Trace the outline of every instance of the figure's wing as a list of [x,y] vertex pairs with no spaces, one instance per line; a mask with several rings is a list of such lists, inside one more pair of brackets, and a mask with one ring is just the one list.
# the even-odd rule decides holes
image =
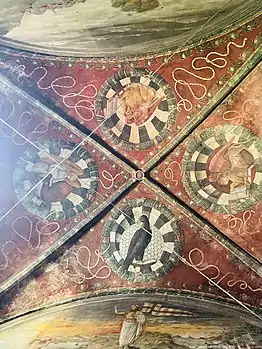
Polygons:
[[155,97],[150,104],[148,111],[148,115],[150,116],[154,113],[156,109],[165,97],[163,96],[161,97]]
[[248,150],[244,149],[239,153],[239,154],[241,158],[241,163],[245,165],[246,165],[247,168],[253,164],[254,164],[255,160],[253,156]]
[[118,109],[119,98],[116,96],[112,96],[114,97],[110,97],[107,101],[107,105],[105,109],[104,107],[104,114],[106,118],[108,118],[112,116]]
[[220,149],[217,152],[212,158],[209,164],[209,168],[208,169],[212,172],[219,172],[219,173],[227,171],[231,169],[231,163],[228,158],[228,155],[227,157],[229,147],[233,144],[234,138],[232,138],[229,142]]
[[140,230],[136,231],[130,242],[130,243],[127,254],[124,264],[124,265],[127,269],[132,263],[134,259],[140,244],[139,245],[139,240],[140,234],[139,236],[139,231]]

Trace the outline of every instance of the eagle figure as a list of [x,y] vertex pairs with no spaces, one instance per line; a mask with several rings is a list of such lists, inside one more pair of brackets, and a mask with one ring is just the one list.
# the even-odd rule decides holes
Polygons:
[[133,264],[134,261],[142,263],[144,256],[145,251],[149,244],[152,238],[152,230],[151,232],[149,221],[146,215],[142,215],[139,219],[140,224],[141,222],[141,227],[135,232],[131,240],[125,261],[124,262],[124,266],[127,270],[131,264]]

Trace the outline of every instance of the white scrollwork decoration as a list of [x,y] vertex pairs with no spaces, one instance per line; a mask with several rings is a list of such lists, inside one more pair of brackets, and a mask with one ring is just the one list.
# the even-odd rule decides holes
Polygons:
[[[111,274],[111,269],[106,265],[103,257],[100,251],[96,249],[94,252],[94,256],[96,257],[96,261],[92,262],[92,253],[89,248],[89,247],[82,245],[75,252],[70,250],[70,256],[64,259],[66,269],[65,274],[74,282],[78,284],[82,284],[85,280],[100,279],[104,280],[108,278]],[[81,254],[87,256],[87,260],[83,261],[83,257],[81,257]]]
[[[237,44],[234,42],[228,42],[225,54],[214,51],[210,52],[204,57],[197,57],[192,60],[191,65],[193,72],[184,68],[175,68],[172,73],[172,76],[175,83],[174,88],[179,99],[177,105],[177,110],[180,111],[183,109],[189,113],[193,108],[193,103],[189,99],[184,97],[179,91],[179,87],[187,87],[193,99],[197,100],[201,100],[207,95],[208,89],[203,83],[199,82],[192,82],[177,77],[178,73],[184,72],[190,77],[192,77],[203,82],[213,80],[216,75],[216,72],[214,68],[221,69],[225,68],[228,63],[227,58],[230,52],[230,46],[234,46],[238,48],[244,48],[248,39],[244,37],[242,44]],[[204,66],[199,66],[199,64],[202,60],[205,64]],[[203,76],[198,73],[200,72],[204,72]],[[197,94],[195,91],[196,88]]]
[[109,171],[105,170],[103,170],[101,174],[103,179],[104,180],[99,179],[100,182],[103,188],[107,190],[111,189],[114,185],[115,184],[115,180],[120,176],[120,174],[116,174],[114,177]]
[[188,261],[185,262],[190,265],[194,268],[202,272],[208,271],[214,275],[212,276],[205,275],[210,279],[209,284],[213,285],[212,281],[218,285],[227,278],[230,279],[226,282],[227,286],[231,288],[237,285],[241,290],[249,290],[253,292],[262,292],[262,287],[257,288],[253,288],[245,281],[237,278],[233,272],[229,272],[224,275],[222,275],[221,271],[218,266],[213,264],[205,265],[205,259],[203,251],[198,248],[192,248],[188,255]]
[[67,75],[62,76],[52,79],[51,83],[48,83],[45,87],[44,82],[48,77],[48,69],[44,67],[38,66],[33,69],[30,73],[25,73],[26,67],[25,65],[20,65],[16,67],[16,71],[19,77],[24,77],[31,78],[37,72],[41,71],[41,76],[37,78],[36,85],[37,83],[38,88],[44,91],[49,89],[62,99],[64,106],[75,111],[75,112],[82,120],[89,121],[93,120],[95,113],[95,105],[93,100],[97,95],[97,87],[93,84],[87,84],[77,92],[71,90],[77,88],[77,81],[73,76]]
[[[179,181],[183,176],[183,174],[181,166],[177,161],[171,161],[168,165],[164,172],[164,174],[165,178],[174,182],[175,186],[177,186]],[[180,179],[175,178],[173,166],[174,165],[178,168],[179,172]]]
[[253,99],[246,99],[242,106],[242,111],[240,112],[236,110],[227,110],[227,111],[223,113],[223,119],[230,122],[233,121],[237,121],[241,123],[242,124],[245,122],[251,122],[253,119],[253,115],[252,117],[248,114],[247,110],[248,104],[252,103],[256,103],[257,101]]
[[[47,123],[43,122],[37,124],[33,129],[34,130],[27,131],[27,136],[23,138],[22,129],[25,127],[30,127],[30,123],[33,119],[32,113],[29,111],[23,111],[20,115],[16,113],[16,108],[12,100],[8,99],[4,99],[0,101],[0,131],[1,135],[5,138],[10,138],[16,146],[24,146],[31,139],[33,135],[37,135],[44,134],[48,131],[48,127]],[[9,110],[9,112],[6,111]]]
[[249,230],[247,225],[252,216],[253,213],[255,213],[255,211],[251,209],[252,210],[247,210],[243,212],[242,217],[237,217],[232,214],[228,214],[223,216],[224,219],[227,220],[227,224],[228,228],[233,229],[237,228],[238,235],[251,234],[253,233]]
[[[43,237],[53,235],[60,229],[60,224],[56,222],[52,222],[45,220],[39,220],[35,223],[35,227],[33,230],[33,222],[29,217],[25,216],[22,216],[15,218],[11,225],[13,233],[18,237],[19,237],[20,241],[27,241],[27,247],[32,251],[39,250],[41,246]],[[1,248],[1,251],[4,259],[4,263],[0,266],[0,270],[6,270],[9,265],[11,260],[15,258],[11,256],[18,251],[20,254],[24,254],[24,250],[18,246],[17,242],[11,240],[7,240],[9,241],[4,242]],[[28,228],[27,231],[27,236],[23,235],[20,231],[21,228],[18,228],[24,226],[26,223]],[[15,246],[16,250],[8,251],[8,246],[12,246],[10,245]],[[36,232],[36,242],[32,243],[34,232]]]

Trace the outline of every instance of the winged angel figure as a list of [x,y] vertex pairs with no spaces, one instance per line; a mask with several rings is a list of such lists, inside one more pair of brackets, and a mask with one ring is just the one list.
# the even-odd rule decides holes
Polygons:
[[222,147],[213,155],[209,164],[209,168],[210,174],[209,178],[212,183],[223,186],[228,186],[229,193],[232,193],[236,188],[243,187],[245,188],[248,194],[249,189],[252,182],[252,169],[255,165],[255,160],[253,156],[250,151],[246,148],[244,144],[240,144],[235,142],[234,136],[227,144]]

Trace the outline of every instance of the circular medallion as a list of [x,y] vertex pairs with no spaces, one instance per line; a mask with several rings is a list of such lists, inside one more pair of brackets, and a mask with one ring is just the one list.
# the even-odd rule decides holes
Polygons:
[[144,69],[139,69],[131,71],[122,70],[106,81],[98,93],[96,104],[98,123],[103,122],[101,126],[102,131],[107,138],[114,143],[121,145],[128,149],[145,149],[153,146],[161,142],[169,133],[170,126],[174,123],[176,112],[176,103],[174,95],[168,83],[161,77],[155,73],[150,74],[150,72]]
[[159,279],[169,272],[179,261],[183,246],[183,233],[179,224],[171,211],[165,206],[154,200],[148,199],[136,199],[130,201],[123,208],[112,210],[110,219],[106,223],[104,229],[104,235],[103,254],[111,268],[115,273],[131,281],[135,281],[146,282]]
[[[21,199],[24,206],[30,213],[47,220],[58,220],[70,218],[84,211],[90,205],[91,201],[94,197],[98,187],[98,169],[93,159],[90,155],[84,148],[80,147],[73,151],[77,145],[71,142],[59,140],[48,140],[40,146],[45,148],[45,153],[36,148],[29,148],[18,162],[13,175],[13,183],[15,192],[19,199]],[[62,165],[58,165],[62,161]]]
[[238,125],[225,124],[212,128],[205,129],[200,136],[189,142],[184,155],[182,168],[184,172],[183,181],[184,186],[191,197],[195,204],[200,205],[205,209],[225,214],[237,212],[246,210],[258,201],[262,199],[262,159],[261,155],[262,145],[262,140],[245,127]]

